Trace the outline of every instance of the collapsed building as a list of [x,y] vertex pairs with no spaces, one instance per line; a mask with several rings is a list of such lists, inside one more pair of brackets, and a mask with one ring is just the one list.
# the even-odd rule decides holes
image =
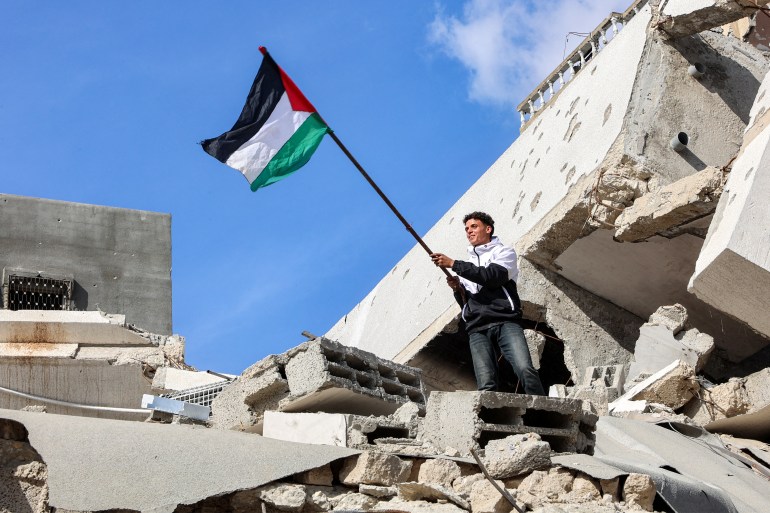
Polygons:
[[[766,2],[722,0],[635,1],[624,13],[611,13],[518,107],[522,134],[424,237],[429,246],[448,254],[464,255],[461,218],[469,211],[486,210],[497,220],[495,233],[518,250],[527,343],[550,397],[519,395],[513,374],[502,392],[477,392],[459,310],[443,279],[419,246],[410,251],[357,306],[325,334],[278,355],[268,355],[236,377],[196,371],[184,363],[184,338],[170,332],[170,219],[166,215],[1,195],[0,232],[3,299],[0,315],[0,481],[0,507],[10,511],[319,512],[323,511],[508,512],[713,511],[762,512],[770,492],[770,259],[770,209],[764,199],[770,185],[768,109],[770,85]],[[30,215],[40,222],[19,227]]]

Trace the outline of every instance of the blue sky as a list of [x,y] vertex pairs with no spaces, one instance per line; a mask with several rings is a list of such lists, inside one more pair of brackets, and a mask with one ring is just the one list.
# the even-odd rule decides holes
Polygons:
[[173,330],[187,337],[187,362],[201,369],[237,373],[270,353],[279,353],[304,341],[302,330],[322,334],[366,295],[415,242],[328,137],[305,168],[286,180],[252,194],[243,176],[206,155],[196,143],[228,130],[238,116],[261,59],[257,46],[265,45],[417,231],[424,234],[516,138],[520,124],[514,107],[562,60],[567,32],[590,32],[611,10],[624,10],[631,0],[534,2],[495,0],[417,2],[413,0],[312,2],[284,1],[54,2],[6,1],[0,21],[0,192],[46,198],[171,213],[172,217]]

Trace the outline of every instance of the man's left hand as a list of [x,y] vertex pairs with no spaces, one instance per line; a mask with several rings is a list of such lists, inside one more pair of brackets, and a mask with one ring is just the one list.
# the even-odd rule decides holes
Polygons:
[[454,265],[454,260],[443,254],[439,253],[434,253],[430,255],[430,256],[434,264],[439,267],[444,268],[450,268]]

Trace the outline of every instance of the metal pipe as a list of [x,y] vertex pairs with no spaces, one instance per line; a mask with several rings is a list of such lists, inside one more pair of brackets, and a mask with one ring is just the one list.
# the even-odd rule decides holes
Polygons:
[[153,410],[145,409],[136,409],[88,405],[63,401],[34,395],[10,389],[4,387],[0,387],[0,391],[21,397],[29,399],[61,406],[72,407],[90,410],[115,412],[124,413],[139,413],[149,415]]
[[687,134],[683,132],[679,132],[675,137],[671,139],[670,144],[671,147],[674,151],[679,152],[685,150],[689,141],[689,138]]
[[696,79],[701,78],[705,73],[705,67],[700,63],[694,63],[688,67],[688,71],[689,75]]

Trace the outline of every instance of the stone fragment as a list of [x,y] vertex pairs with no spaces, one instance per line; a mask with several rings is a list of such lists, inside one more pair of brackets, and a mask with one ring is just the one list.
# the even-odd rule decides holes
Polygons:
[[688,319],[688,315],[685,307],[679,304],[675,304],[670,306],[661,306],[650,316],[648,324],[664,326],[673,332],[674,335],[680,332],[685,326]]
[[391,416],[395,421],[400,422],[406,424],[413,421],[419,417],[420,409],[419,404],[412,402],[407,402],[398,408]]
[[649,402],[661,403],[675,410],[687,403],[697,392],[699,388],[699,384],[694,378],[694,369],[686,363],[679,361],[677,365],[667,372],[664,375],[632,397],[633,400],[645,400]]
[[330,511],[340,501],[342,497],[351,492],[346,488],[337,488],[322,486],[324,487],[308,485],[306,488],[307,501],[305,511]]
[[600,499],[602,495],[599,484],[594,480],[584,475],[578,474],[575,478],[572,484],[572,489],[569,495],[569,502],[576,502],[580,503],[585,502],[596,501]]
[[334,506],[333,511],[369,511],[380,501],[368,495],[360,493],[352,493],[342,496],[338,503]]
[[536,331],[528,329],[523,329],[524,333],[534,368],[539,371],[540,366],[540,362],[545,346],[546,340],[543,334]]
[[459,465],[454,461],[443,459],[432,459],[424,462],[420,467],[417,481],[421,483],[432,483],[451,488],[455,479],[461,477],[461,470]]
[[455,480],[453,484],[453,489],[458,493],[465,496],[469,496],[471,492],[473,484],[479,481],[485,480],[484,474],[480,473],[470,475],[461,477]]
[[359,493],[365,494],[377,498],[386,498],[395,497],[398,493],[398,486],[379,486],[375,485],[359,484]]
[[304,506],[306,502],[306,491],[303,485],[293,484],[276,483],[259,488],[258,498],[265,503],[280,511],[299,512]]
[[684,347],[696,355],[694,366],[696,373],[701,371],[705,366],[715,346],[713,337],[694,328],[678,333],[675,338],[681,342]]
[[0,511],[7,512],[13,512],[20,511],[32,513],[45,513],[49,512],[48,499],[47,467],[38,452],[30,445],[26,428],[19,422],[8,419],[0,419]]
[[405,501],[399,498],[395,498],[386,502],[379,502],[371,511],[396,511],[410,513],[465,513],[467,511],[453,504],[449,503],[435,503],[424,501]]
[[491,476],[496,479],[503,479],[525,473],[530,471],[549,467],[551,463],[550,455],[551,449],[547,442],[543,442],[537,433],[529,433],[522,435],[512,435],[500,440],[492,440],[486,446],[482,460]]
[[295,481],[301,484],[324,486],[331,486],[333,481],[333,475],[330,464],[326,464],[326,465],[297,474],[293,477]]
[[[470,495],[470,508],[473,513],[507,513],[512,510],[512,506],[494,486],[488,480],[484,479],[473,483]],[[504,488],[502,481],[497,481],[498,485]]]
[[409,476],[412,465],[411,461],[404,461],[396,456],[372,451],[365,451],[359,455],[346,459],[339,474],[340,481],[347,485],[371,484],[389,486],[405,481]]
[[749,413],[757,412],[770,404],[770,368],[765,368],[746,377],[744,385],[748,396],[750,406]]
[[630,505],[636,505],[647,511],[653,511],[653,503],[656,493],[655,485],[650,476],[644,474],[632,473],[627,476],[623,489],[623,500]]
[[397,485],[398,491],[398,495],[401,499],[408,500],[449,501],[459,506],[464,509],[470,509],[470,504],[451,489],[443,486],[431,483],[401,483]]
[[517,489],[517,493],[516,497],[521,499],[528,507],[532,509],[546,502],[563,502],[567,497],[572,488],[574,478],[573,473],[566,469],[553,467],[547,471],[534,471],[523,480]]
[[699,397],[694,398],[683,408],[682,412],[693,420],[696,424],[705,425],[713,421],[747,413],[750,407],[749,396],[745,388],[745,378],[732,378],[725,383],[708,388],[700,388]]
[[250,490],[244,490],[234,493],[230,500],[230,506],[234,512],[261,511],[261,500],[259,499],[260,489],[252,489]]

